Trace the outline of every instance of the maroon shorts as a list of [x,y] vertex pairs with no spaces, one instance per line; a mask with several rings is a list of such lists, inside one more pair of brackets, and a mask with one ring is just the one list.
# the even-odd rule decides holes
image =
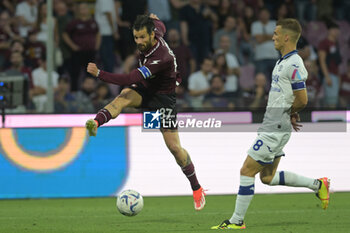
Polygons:
[[160,118],[161,124],[161,129],[177,129],[177,124],[175,124],[177,118],[176,101],[176,93],[165,94],[151,93],[150,94],[149,90],[142,85],[138,83],[136,87],[136,85],[129,87],[142,96],[142,102],[140,108],[144,109],[148,111],[156,111],[158,110],[161,114]]

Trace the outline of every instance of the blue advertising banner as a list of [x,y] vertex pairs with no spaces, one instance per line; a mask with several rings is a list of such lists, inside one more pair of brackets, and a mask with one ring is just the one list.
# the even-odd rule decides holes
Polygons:
[[73,127],[75,128],[33,128],[11,129],[0,129],[0,198],[33,198],[68,197],[88,197],[109,196],[116,192],[123,183],[126,178],[128,165],[126,143],[126,127],[103,127],[99,129],[97,137],[89,137],[85,128]]

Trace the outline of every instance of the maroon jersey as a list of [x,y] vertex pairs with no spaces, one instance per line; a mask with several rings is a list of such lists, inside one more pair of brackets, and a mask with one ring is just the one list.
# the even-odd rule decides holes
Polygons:
[[139,56],[139,68],[132,71],[128,75],[118,74],[112,74],[104,71],[100,71],[99,78],[104,81],[120,85],[128,85],[140,83],[152,93],[165,94],[174,93],[176,85],[180,83],[181,79],[177,70],[177,65],[175,55],[163,38],[166,30],[164,24],[159,20],[154,20],[155,28],[155,36],[158,42],[146,53],[141,53]]

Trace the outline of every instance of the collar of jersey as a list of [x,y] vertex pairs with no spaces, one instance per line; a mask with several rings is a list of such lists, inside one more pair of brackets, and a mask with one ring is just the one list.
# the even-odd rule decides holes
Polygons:
[[153,46],[148,53],[143,56],[148,57],[159,47],[159,40],[158,40],[156,45]]
[[290,52],[285,55],[279,59],[278,64],[283,60],[293,55],[294,54],[298,53],[298,51],[296,50],[294,50]]

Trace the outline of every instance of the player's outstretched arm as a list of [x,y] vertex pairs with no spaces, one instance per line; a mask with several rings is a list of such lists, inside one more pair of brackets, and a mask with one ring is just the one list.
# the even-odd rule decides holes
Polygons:
[[98,69],[95,63],[88,63],[87,70],[87,72],[101,80],[108,83],[125,86],[123,85],[129,85],[137,83],[145,79],[150,78],[149,76],[143,76],[140,72],[140,71],[136,69],[132,70],[129,74],[114,74],[101,70]]

